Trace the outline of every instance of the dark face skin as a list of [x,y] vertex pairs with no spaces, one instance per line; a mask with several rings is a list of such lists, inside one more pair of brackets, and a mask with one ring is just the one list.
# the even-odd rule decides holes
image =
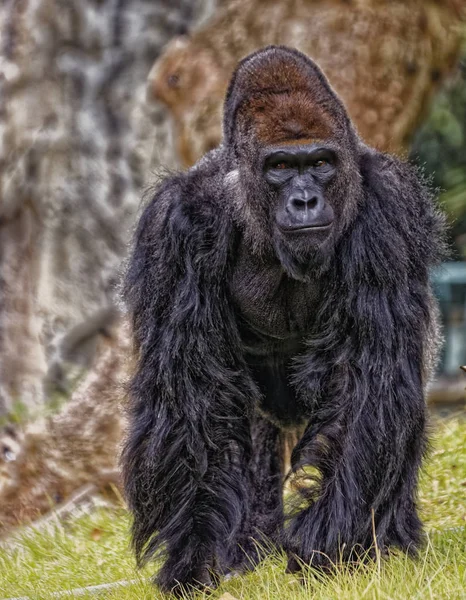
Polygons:
[[312,236],[318,234],[320,239],[331,232],[335,216],[333,209],[326,199],[326,191],[329,184],[335,176],[337,171],[336,152],[323,144],[304,145],[275,147],[267,150],[264,156],[263,169],[264,177],[268,184],[277,192],[278,200],[275,216],[277,228],[285,235],[302,235]]

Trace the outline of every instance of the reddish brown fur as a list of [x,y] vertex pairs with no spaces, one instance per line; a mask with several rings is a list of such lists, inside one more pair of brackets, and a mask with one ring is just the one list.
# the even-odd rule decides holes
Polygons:
[[332,135],[334,128],[329,114],[320,107],[313,103],[309,96],[309,91],[294,91],[254,98],[242,109],[253,119],[253,127],[257,134],[258,139],[262,144],[303,143],[312,143],[320,139],[329,139]]

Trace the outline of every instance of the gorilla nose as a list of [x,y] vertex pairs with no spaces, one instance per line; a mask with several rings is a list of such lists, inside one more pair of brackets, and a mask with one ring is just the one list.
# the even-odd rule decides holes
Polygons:
[[303,196],[294,197],[290,198],[289,205],[292,211],[301,212],[306,212],[315,208],[316,208],[319,202],[319,197],[316,195],[307,198]]
[[309,189],[299,190],[294,189],[288,198],[285,204],[285,210],[280,218],[285,229],[305,229],[315,227],[325,227],[331,224],[334,216],[332,208],[325,200],[324,196],[316,190]]

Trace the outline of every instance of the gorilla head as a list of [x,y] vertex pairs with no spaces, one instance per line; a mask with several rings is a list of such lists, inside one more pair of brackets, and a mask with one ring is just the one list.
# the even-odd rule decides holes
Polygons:
[[295,279],[309,278],[309,273],[328,265],[337,240],[354,216],[362,191],[357,173],[361,145],[343,105],[315,64],[297,51],[281,47],[271,47],[252,54],[240,63],[234,75],[227,94],[224,125],[224,146],[229,156],[230,167],[236,170],[228,176],[238,181],[239,191],[237,200],[240,204],[239,219],[243,216],[243,227],[252,245],[265,251],[271,242],[284,268]]

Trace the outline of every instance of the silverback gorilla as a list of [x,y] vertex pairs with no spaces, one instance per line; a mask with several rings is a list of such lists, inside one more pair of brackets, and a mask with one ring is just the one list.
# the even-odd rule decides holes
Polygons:
[[[213,586],[219,577],[259,561],[266,546],[278,545],[287,551],[291,572],[306,564],[325,569],[340,561],[357,559],[376,542],[382,552],[392,546],[414,553],[422,538],[415,498],[418,472],[425,447],[425,388],[437,343],[436,310],[429,287],[428,271],[442,253],[443,221],[413,167],[365,146],[354,129],[344,107],[317,66],[301,52],[283,47],[267,47],[244,58],[233,75],[225,101],[224,142],[187,172],[170,176],[160,185],[140,220],[126,278],[125,295],[132,321],[138,361],[130,392],[130,427],[123,458],[125,489],[134,518],[133,542],[139,565],[158,555],[164,559],[157,581],[163,590],[179,592],[193,586]],[[306,424],[305,433],[291,455],[293,472],[312,465],[319,475],[291,514],[283,515],[279,428]]]

